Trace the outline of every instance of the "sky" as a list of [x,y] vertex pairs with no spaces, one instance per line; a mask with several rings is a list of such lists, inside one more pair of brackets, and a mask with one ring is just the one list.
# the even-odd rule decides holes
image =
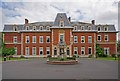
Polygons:
[[24,24],[24,19],[26,18],[28,19],[30,23],[35,22],[52,21],[54,21],[57,13],[66,13],[69,18],[70,16],[72,21],[77,21],[88,22],[88,23],[92,21],[90,20],[95,20],[95,23],[98,24],[114,24],[116,28],[117,31],[118,29],[118,4],[119,0],[1,0],[0,3],[0,19],[1,17],[0,24],[0,31],[2,31],[4,26],[4,24]]

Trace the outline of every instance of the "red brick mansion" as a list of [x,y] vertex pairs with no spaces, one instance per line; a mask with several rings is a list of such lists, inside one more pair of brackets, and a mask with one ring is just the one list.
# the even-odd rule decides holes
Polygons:
[[48,55],[56,56],[56,57],[63,53],[67,56],[71,56],[75,54],[77,54],[81,57],[87,57],[92,54],[94,57],[96,54],[96,43],[103,49],[104,53],[105,54],[112,55],[110,54],[115,54],[117,50],[116,49],[116,33],[117,33],[114,25],[106,25],[108,24],[102,25],[97,25],[95,24],[95,20],[93,20],[89,23],[83,22],[72,22],[70,17],[68,18],[67,19],[66,13],[58,13],[54,21],[52,22],[39,22],[29,23],[28,19],[25,19],[25,24],[20,24],[16,25],[8,24],[4,25],[3,34],[3,40],[7,48],[9,48],[14,47],[16,52],[15,56],[35,57],[45,57]]

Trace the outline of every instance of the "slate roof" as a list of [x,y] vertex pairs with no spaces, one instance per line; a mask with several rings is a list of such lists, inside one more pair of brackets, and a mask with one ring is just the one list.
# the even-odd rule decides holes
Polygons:
[[[45,27],[49,26],[51,28],[55,28],[53,27],[58,28],[56,27],[60,28],[59,25],[59,21],[62,20],[64,21],[64,25],[65,27],[74,28],[74,26],[77,26],[77,30],[74,31],[80,30],[78,31],[89,31],[88,28],[88,26],[89,26],[93,27],[91,29],[93,30],[89,30],[92,31],[97,31],[97,28],[98,26],[101,27],[101,32],[104,32],[104,27],[107,26],[108,27],[108,31],[106,32],[116,32],[115,26],[114,25],[93,25],[92,23],[80,22],[70,22],[67,17],[66,14],[67,13],[58,13],[55,19],[55,21],[47,22],[36,22],[27,24],[29,25],[29,30],[32,30],[34,25],[35,27],[36,25],[36,30],[43,31],[38,29],[40,29],[40,26],[43,26],[43,30],[49,31],[45,29],[47,28]],[[13,29],[16,25],[18,30],[18,31],[23,32],[21,31],[25,31],[25,25],[23,24],[14,25],[12,24],[5,24],[4,27],[3,32],[13,32],[14,30]],[[81,26],[84,26],[83,30],[81,30]]]

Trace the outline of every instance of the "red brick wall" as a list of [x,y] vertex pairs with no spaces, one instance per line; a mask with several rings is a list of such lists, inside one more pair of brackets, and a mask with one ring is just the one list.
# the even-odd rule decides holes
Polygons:
[[6,48],[12,48],[17,47],[17,55],[21,55],[21,44],[13,44],[13,37],[16,36],[17,36],[17,43],[21,43],[21,33],[15,33],[11,32],[13,33],[4,33],[4,41],[5,43],[9,43],[10,44],[5,44]]
[[[116,33],[97,33],[96,36],[97,38],[97,35],[101,35],[101,42],[105,42],[104,39],[104,35],[108,35],[108,40],[109,38],[108,42],[116,42]],[[97,41],[97,40],[96,39],[96,41]]]
[[[52,38],[51,40],[51,32],[46,32],[48,33],[43,32],[39,33],[41,32],[32,32],[34,33],[31,32],[29,33],[23,33],[23,55],[25,55],[25,47],[27,47],[28,46],[30,51],[29,52],[31,56],[32,54],[32,47],[34,47],[35,45],[36,49],[36,54],[39,55],[39,47],[43,47],[43,51],[45,56],[46,54],[46,47],[50,47],[50,54],[52,54],[52,53],[51,49],[52,51],[51,47],[51,43],[50,43],[46,43],[46,36],[50,36],[50,42],[51,42]],[[29,36],[30,42],[31,43],[26,44],[25,41],[26,40],[25,37],[28,36]],[[44,42],[43,43],[39,43],[39,36],[43,36],[43,40]],[[32,43],[32,36],[36,36],[36,43]]]
[[4,42],[7,43],[13,43],[13,37],[16,36],[17,36],[17,42],[20,43],[21,41],[21,33],[4,33]]
[[109,47],[110,53],[111,54],[116,54],[116,45],[114,44],[101,44],[99,45],[103,50],[105,46],[106,48]]
[[[116,33],[97,33],[96,36],[97,38],[97,35],[101,35],[101,41],[98,42],[98,43],[103,50],[104,48],[105,47],[109,47],[110,51],[110,54],[115,54],[116,52]],[[108,41],[104,41],[104,35],[108,35]],[[104,43],[106,44],[101,44]],[[96,41],[97,41],[97,40],[96,39]]]
[[53,29],[53,42],[54,40],[53,44],[56,45],[58,44],[59,40],[59,31],[62,30],[60,31],[64,30],[64,37],[66,38],[64,38],[67,45],[70,45],[70,29]]
[[[85,33],[81,32],[76,32],[72,33],[73,35],[73,41],[72,50],[72,54],[74,54],[74,47],[78,47],[78,53],[80,56],[81,52],[81,47],[85,47],[85,53],[87,56],[88,52],[88,47],[92,47],[92,54],[94,54],[94,41],[95,43],[94,38],[94,34],[96,33],[85,32],[87,33],[83,32]],[[85,43],[81,43],[81,36],[85,36]],[[92,36],[92,43],[88,43],[88,36]],[[74,43],[74,36],[77,36],[78,38],[78,43]]]

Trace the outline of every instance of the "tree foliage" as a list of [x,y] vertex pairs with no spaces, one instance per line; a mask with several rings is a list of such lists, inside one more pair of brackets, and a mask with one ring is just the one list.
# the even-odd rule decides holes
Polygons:
[[117,50],[120,54],[120,40],[118,40],[117,46]]
[[15,54],[15,49],[13,48],[3,48],[2,51],[2,56],[11,56]]
[[96,45],[96,54],[98,57],[102,57],[103,55],[103,51],[101,47],[97,44]]

